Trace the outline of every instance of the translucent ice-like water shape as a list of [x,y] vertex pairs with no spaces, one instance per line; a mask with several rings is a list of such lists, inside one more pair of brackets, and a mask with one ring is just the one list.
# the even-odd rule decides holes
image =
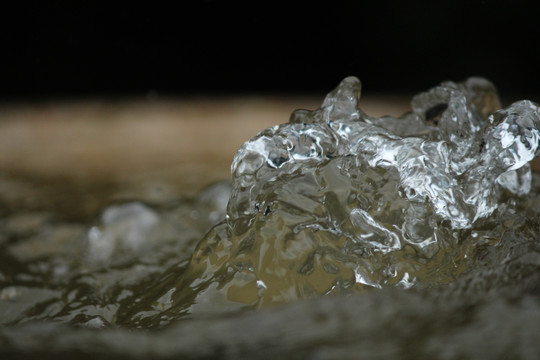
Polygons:
[[327,294],[344,293],[388,286],[408,287],[440,284],[453,280],[471,266],[473,244],[496,242],[498,238],[484,229],[503,216],[506,207],[498,208],[504,194],[523,195],[529,192],[531,184],[530,161],[539,153],[540,108],[530,101],[520,101],[501,111],[495,87],[485,79],[471,78],[462,83],[446,82],[412,99],[412,111],[398,118],[387,117],[373,118],[363,113],[358,105],[361,89],[358,78],[348,77],[326,97],[321,107],[315,111],[299,110],[293,113],[288,123],[264,130],[240,148],[232,162],[233,188],[227,211],[227,219],[213,228],[198,246],[186,271],[159,301],[159,309],[172,314],[188,313],[210,308],[260,306]]
[[[268,129],[243,145],[233,161],[233,185],[225,181],[212,185],[194,197],[181,198],[154,205],[142,202],[117,203],[103,210],[102,218],[82,223],[66,223],[46,212],[21,211],[0,218],[0,358],[98,357],[130,359],[151,358],[313,358],[322,359],[365,358],[540,358],[540,345],[537,340],[540,306],[540,172],[531,172],[528,161],[538,153],[538,106],[523,100],[501,111],[494,87],[484,79],[470,79],[460,85],[448,82],[412,99],[412,112],[397,118],[371,118],[358,109],[359,81],[349,77],[329,96],[318,111],[295,111],[289,123]],[[230,309],[248,309],[312,297],[320,298],[252,312],[222,313]],[[319,296],[363,292],[349,296]]]

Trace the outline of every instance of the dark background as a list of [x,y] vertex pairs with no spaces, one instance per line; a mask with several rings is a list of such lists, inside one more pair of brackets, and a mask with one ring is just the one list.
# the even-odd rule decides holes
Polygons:
[[461,80],[472,75],[484,76],[494,81],[501,93],[529,97],[540,93],[539,17],[532,3],[515,1],[437,1],[408,3],[382,1],[314,2],[300,3],[296,2],[254,1],[249,5],[231,5],[225,1],[117,3],[38,1],[1,6],[0,102],[37,99],[160,95],[317,94],[329,92],[344,76],[355,75],[362,80],[365,93],[413,93],[428,88],[444,80]]

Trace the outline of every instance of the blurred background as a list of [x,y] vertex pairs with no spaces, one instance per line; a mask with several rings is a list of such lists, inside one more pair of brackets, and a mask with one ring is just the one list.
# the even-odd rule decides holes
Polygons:
[[495,82],[504,93],[539,93],[539,28],[537,14],[530,3],[518,1],[471,0],[465,1],[394,2],[390,1],[334,1],[325,3],[265,1],[240,6],[221,1],[183,1],[173,5],[162,2],[119,3],[82,1],[33,1],[2,6],[2,41],[1,96],[3,101],[37,98],[126,95],[167,95],[276,93],[281,94],[319,94],[333,88],[340,79],[353,74],[362,79],[367,92],[415,93],[445,80],[460,80],[472,75],[483,75]]
[[0,204],[6,208],[23,207],[34,209],[53,206],[73,216],[93,214],[105,200],[136,197],[158,202],[180,192],[195,192],[205,183],[228,178],[229,164],[238,146],[267,126],[286,122],[291,111],[297,108],[315,108],[343,77],[356,74],[363,82],[362,107],[371,115],[398,114],[407,110],[410,96],[446,80],[460,81],[470,76],[484,76],[496,83],[505,106],[521,97],[540,102],[540,54],[538,43],[540,28],[532,3],[517,1],[468,1],[392,2],[388,1],[296,2],[263,1],[241,6],[221,1],[149,2],[31,1],[0,5]]

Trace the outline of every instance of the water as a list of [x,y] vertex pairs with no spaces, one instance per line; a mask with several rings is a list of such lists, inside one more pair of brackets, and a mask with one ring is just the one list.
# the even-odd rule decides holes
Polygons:
[[[2,219],[2,260],[0,264],[0,340],[9,355],[24,350],[37,354],[47,344],[51,353],[70,353],[132,358],[146,354],[156,357],[283,357],[348,358],[401,357],[480,358],[487,353],[533,359],[540,351],[534,336],[540,316],[540,248],[539,244],[540,174],[531,172],[529,163],[540,151],[540,108],[530,101],[519,101],[501,110],[495,87],[486,79],[472,78],[462,83],[446,82],[412,98],[412,111],[398,118],[371,118],[357,106],[361,91],[359,79],[348,77],[328,96],[316,111],[297,110],[287,123],[264,130],[240,148],[231,164],[232,183],[216,183],[191,199],[155,207],[139,202],[116,204],[104,209],[99,222],[67,225],[40,213],[23,213]],[[101,344],[99,350],[87,344]],[[52,341],[45,334],[55,334]]]

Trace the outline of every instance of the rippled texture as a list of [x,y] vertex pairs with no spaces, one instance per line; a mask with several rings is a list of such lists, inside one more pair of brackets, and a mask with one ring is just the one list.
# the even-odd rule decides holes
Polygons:
[[[459,84],[448,82],[412,98],[412,111],[398,118],[371,118],[359,109],[360,81],[352,76],[344,80],[315,111],[299,110],[292,114],[289,123],[269,128],[244,144],[234,158],[231,168],[233,177],[232,188],[226,182],[213,185],[191,200],[156,208],[137,202],[113,205],[104,210],[99,222],[89,226],[58,224],[43,214],[25,214],[2,220],[7,243],[7,254],[0,269],[2,324],[16,324],[34,320],[51,320],[98,328],[116,325],[140,328],[160,327],[187,316],[255,308],[325,295],[347,294],[389,287],[422,288],[449,283],[483,264],[485,248],[506,249],[501,239],[509,229],[521,235],[532,226],[521,217],[524,211],[532,212],[526,219],[539,217],[526,200],[533,180],[528,162],[537,154],[539,143],[539,113],[537,105],[524,100],[501,110],[495,87],[485,79],[473,78]],[[224,219],[208,232],[193,251],[195,244],[215,222]],[[534,237],[526,236],[528,242],[535,243]],[[82,246],[72,246],[78,240]]]
[[[225,210],[231,189],[229,182],[221,182],[209,186],[193,198],[185,198],[155,206],[151,206],[138,201],[115,204],[105,209],[99,219],[88,224],[75,224],[63,223],[46,213],[20,213],[0,220],[0,244],[2,248],[0,252],[0,325],[12,325],[36,321],[51,321],[67,323],[90,328],[102,328],[112,326],[140,327],[138,319],[146,314],[154,316],[157,311],[148,308],[148,304],[142,302],[147,292],[164,273],[175,278],[181,274],[197,242],[212,225],[225,218]],[[137,317],[133,317],[132,308],[143,307]]]
[[501,200],[504,193],[511,197],[525,195],[531,190],[531,173],[529,163],[538,153],[540,134],[540,115],[538,106],[529,101],[517,102],[501,110],[495,86],[483,78],[471,78],[462,83],[446,82],[412,99],[412,111],[397,119],[392,117],[372,118],[359,109],[360,80],[349,76],[327,96],[320,108],[314,111],[299,110],[292,114],[289,123],[266,129],[241,147],[232,161],[233,188],[227,211],[227,220],[216,226],[197,247],[188,268],[161,306],[172,314],[191,313],[212,308],[258,307],[329,294],[347,293],[391,286],[406,288],[413,286],[430,286],[451,282],[476,263],[474,255],[477,245],[498,244],[498,234],[488,230],[509,211]]
[[21,211],[0,218],[0,358],[66,358],[220,358],[413,359],[424,358],[461,359],[510,358],[539,359],[540,353],[537,330],[540,319],[540,173],[530,171],[529,161],[539,153],[539,108],[525,100],[501,110],[495,87],[485,79],[473,78],[459,84],[447,82],[413,98],[410,112],[398,118],[371,118],[359,109],[360,84],[356,78],[346,78],[316,111],[297,110],[288,123],[265,130],[241,147],[232,162],[233,181],[213,184],[194,197],[152,205],[137,201],[115,204],[104,209],[99,219],[83,223],[64,223],[50,213]]

